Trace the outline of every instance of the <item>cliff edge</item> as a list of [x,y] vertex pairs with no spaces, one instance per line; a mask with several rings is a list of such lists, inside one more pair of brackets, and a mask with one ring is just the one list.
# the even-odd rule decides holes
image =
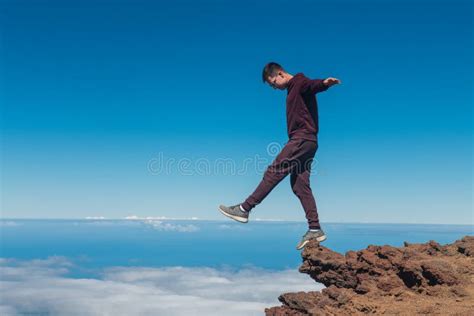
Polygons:
[[327,286],[322,291],[289,293],[281,294],[278,299],[284,305],[265,309],[266,316],[295,315],[355,315],[376,314],[399,315],[474,315],[474,236],[467,236],[451,244],[441,245],[434,241],[423,244],[409,244],[405,242],[404,247],[380,246],[371,245],[364,250],[348,252],[344,255],[333,251],[315,242],[310,242],[302,252],[303,263],[298,270],[307,274],[316,281]]

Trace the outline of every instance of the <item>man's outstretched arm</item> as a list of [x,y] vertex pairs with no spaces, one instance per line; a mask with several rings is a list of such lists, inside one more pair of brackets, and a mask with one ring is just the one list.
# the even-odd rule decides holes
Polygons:
[[329,87],[331,87],[331,86],[336,84],[340,84],[342,82],[339,79],[331,77],[327,78],[323,81],[323,84]]
[[305,94],[305,93],[309,93],[314,94],[325,91],[330,87],[336,84],[340,84],[341,82],[339,79],[331,77],[324,79],[315,79],[311,80],[309,79],[304,81],[301,87],[301,92]]

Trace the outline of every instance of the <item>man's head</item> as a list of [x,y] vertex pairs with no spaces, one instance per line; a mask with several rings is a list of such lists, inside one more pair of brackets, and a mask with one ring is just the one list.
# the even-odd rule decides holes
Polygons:
[[274,62],[269,62],[264,68],[262,74],[262,79],[264,83],[267,83],[275,89],[285,90],[288,85],[288,81],[293,77],[285,71],[279,64]]

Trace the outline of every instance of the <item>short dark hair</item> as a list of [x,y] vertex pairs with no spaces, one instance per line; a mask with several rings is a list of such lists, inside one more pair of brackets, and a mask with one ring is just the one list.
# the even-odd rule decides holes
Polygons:
[[283,67],[277,63],[275,62],[268,62],[263,69],[262,75],[262,79],[264,83],[266,83],[269,76],[274,76],[279,71],[284,71]]

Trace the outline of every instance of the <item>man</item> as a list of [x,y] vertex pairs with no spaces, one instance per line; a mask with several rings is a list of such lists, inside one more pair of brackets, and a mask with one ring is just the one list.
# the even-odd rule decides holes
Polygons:
[[289,174],[291,186],[294,193],[299,198],[305,212],[309,227],[297,247],[299,251],[313,238],[320,242],[325,240],[326,236],[320,225],[315,200],[310,187],[310,171],[312,162],[318,146],[317,140],[318,126],[318,115],[317,100],[315,94],[326,90],[333,85],[341,83],[338,79],[330,77],[325,79],[316,79],[312,80],[300,73],[293,76],[287,72],[277,63],[271,62],[264,67],[262,75],[263,82],[267,83],[275,89],[287,90],[286,106],[288,142],[265,172],[262,180],[256,189],[243,203],[228,207],[220,205],[219,210],[225,215],[242,223],[248,223],[249,212],[267,196],[275,186]]

